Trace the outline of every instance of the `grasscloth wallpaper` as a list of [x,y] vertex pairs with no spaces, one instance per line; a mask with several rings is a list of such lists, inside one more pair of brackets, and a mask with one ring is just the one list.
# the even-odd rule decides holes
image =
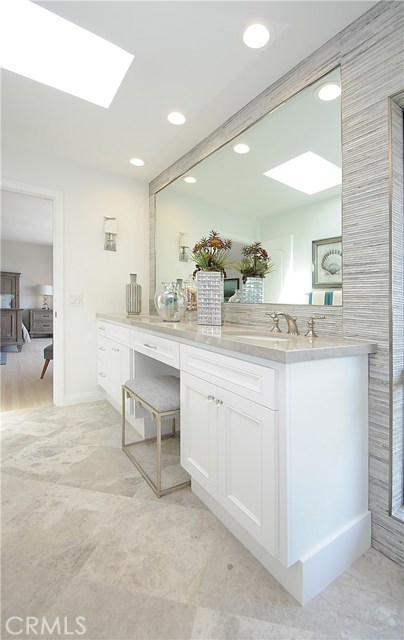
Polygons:
[[[361,338],[378,342],[378,352],[370,357],[369,430],[369,501],[372,514],[372,545],[394,560],[404,565],[404,523],[390,516],[391,432],[390,425],[391,396],[390,375],[392,362],[391,337],[390,201],[389,196],[389,96],[404,90],[404,2],[382,1],[251,102],[150,184],[150,293],[154,292],[155,274],[154,230],[155,226],[155,193],[192,166],[238,134],[264,114],[335,67],[341,65],[342,89],[342,148],[343,170],[342,207],[343,248],[343,308],[337,308],[282,305],[282,309],[296,315],[303,333],[308,318],[313,312],[325,314],[327,318],[317,329],[324,334],[335,334]],[[226,321],[257,323],[267,322],[264,312],[274,309],[278,305],[226,305]]]

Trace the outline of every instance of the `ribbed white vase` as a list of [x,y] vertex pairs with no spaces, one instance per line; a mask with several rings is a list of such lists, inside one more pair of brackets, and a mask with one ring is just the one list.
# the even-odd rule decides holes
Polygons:
[[130,278],[131,282],[126,285],[126,309],[128,315],[136,315],[140,314],[141,310],[141,306],[142,290],[141,285],[137,283],[137,274],[130,274]]

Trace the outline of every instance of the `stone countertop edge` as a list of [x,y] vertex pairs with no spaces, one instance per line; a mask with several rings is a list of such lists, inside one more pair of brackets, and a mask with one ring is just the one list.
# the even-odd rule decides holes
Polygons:
[[[377,349],[377,343],[355,338],[343,337],[320,336],[316,338],[308,338],[303,335],[287,337],[285,333],[281,339],[266,344],[259,338],[271,335],[270,331],[260,326],[245,325],[236,323],[227,323],[221,326],[199,325],[195,322],[184,321],[176,322],[165,322],[156,316],[128,316],[124,314],[97,313],[95,319],[153,332],[157,332],[193,343],[214,346],[237,353],[249,355],[265,360],[271,360],[282,363],[299,362],[337,357],[345,357],[375,353]],[[234,336],[230,332],[243,332],[249,334],[257,332],[257,340],[252,340]]]

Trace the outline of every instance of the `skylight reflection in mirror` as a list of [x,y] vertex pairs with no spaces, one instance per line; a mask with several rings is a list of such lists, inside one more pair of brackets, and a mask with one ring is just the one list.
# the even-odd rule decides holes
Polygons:
[[[260,240],[275,262],[276,270],[265,278],[265,303],[307,304],[312,287],[312,241],[341,236],[341,185],[337,184],[310,195],[267,177],[264,173],[310,151],[341,170],[341,127],[340,98],[323,103],[314,95],[317,87],[327,81],[340,82],[340,71],[336,69],[288,100],[237,137],[192,168],[192,175],[198,180],[194,185],[186,184],[181,177],[156,194],[156,281],[184,279],[193,271],[193,262],[179,264],[175,259],[177,253],[169,247],[176,246],[178,228],[190,234],[191,245],[214,228],[224,237],[231,237],[234,242],[233,257],[238,260],[241,246]],[[245,154],[234,153],[234,147],[238,144],[248,145],[250,152]],[[230,279],[241,275],[231,269],[227,275]]]

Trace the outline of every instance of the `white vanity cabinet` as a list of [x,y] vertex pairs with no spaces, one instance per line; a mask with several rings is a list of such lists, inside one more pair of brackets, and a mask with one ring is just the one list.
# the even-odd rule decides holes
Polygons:
[[202,349],[181,345],[181,463],[195,481],[206,491],[272,556],[277,556],[278,530],[277,468],[278,459],[277,371],[271,367],[264,367]]
[[106,392],[116,408],[120,408],[121,404],[122,384],[128,380],[131,376],[131,364],[129,344],[129,329],[108,323],[99,321],[97,324],[97,373],[98,383]]
[[[368,355],[376,350],[376,345],[352,339],[319,338],[313,341],[301,336],[267,341],[251,340],[248,327],[240,327],[236,339],[234,327],[222,327],[217,334],[187,323],[165,323],[155,319],[113,321],[107,316],[98,319],[98,382],[106,390],[108,399],[119,409],[122,383],[129,377],[169,374],[179,375],[181,382],[181,464],[192,477],[192,490],[268,570],[300,603],[305,604],[345,570],[370,547],[371,522],[367,496],[368,464]],[[154,428],[139,411],[129,407],[128,418],[143,437],[151,437]]]

